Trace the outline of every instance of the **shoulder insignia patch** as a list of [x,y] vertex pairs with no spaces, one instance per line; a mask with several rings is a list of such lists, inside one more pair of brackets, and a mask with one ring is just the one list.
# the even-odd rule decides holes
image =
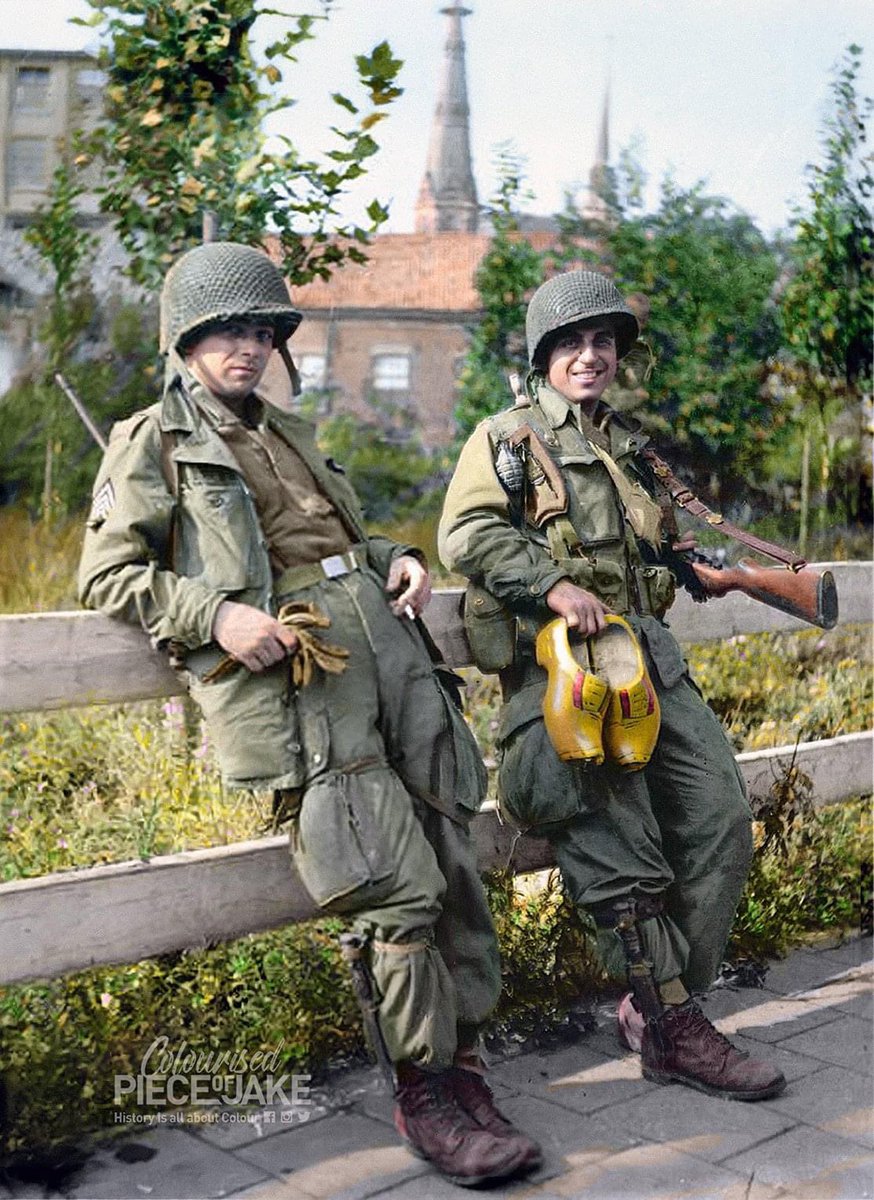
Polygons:
[[116,503],[116,496],[111,479],[107,479],[101,486],[94,495],[88,521],[92,523],[102,522]]

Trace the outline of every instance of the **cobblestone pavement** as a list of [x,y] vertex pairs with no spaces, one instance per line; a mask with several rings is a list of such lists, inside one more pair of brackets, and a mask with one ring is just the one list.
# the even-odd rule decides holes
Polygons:
[[[534,1177],[486,1192],[492,1198],[555,1200],[860,1200],[874,1196],[874,1122],[872,1118],[872,1047],[874,972],[870,939],[799,950],[769,968],[763,988],[718,988],[703,1003],[708,1016],[743,1048],[776,1061],[789,1081],[783,1095],[754,1105],[719,1100],[678,1085],[660,1086],[643,1080],[637,1058],[622,1051],[615,1038],[612,1009],[599,1009],[596,1030],[559,1049],[514,1055],[494,1063],[490,1078],[502,1109],[545,1147],[545,1164]],[[303,1106],[262,1110],[255,1118],[207,1125],[161,1125],[104,1141],[60,1191],[12,1179],[0,1187],[0,1200],[27,1200],[61,1194],[73,1200],[193,1200],[229,1196],[255,1200],[435,1200],[472,1194],[445,1181],[400,1146],[391,1123],[391,1104],[374,1070],[341,1075],[324,1094],[314,1092]]]

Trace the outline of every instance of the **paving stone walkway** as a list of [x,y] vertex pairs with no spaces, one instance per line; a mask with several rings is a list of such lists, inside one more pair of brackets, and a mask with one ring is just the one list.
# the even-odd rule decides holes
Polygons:
[[[789,1079],[785,1093],[770,1101],[748,1104],[719,1100],[678,1085],[660,1086],[642,1079],[638,1058],[623,1052],[615,1039],[612,1009],[599,1010],[596,1030],[559,1049],[505,1058],[494,1065],[490,1078],[503,1111],[545,1146],[545,1166],[533,1177],[486,1191],[491,1199],[586,1200],[866,1200],[874,1195],[874,1120],[872,1116],[872,1031],[874,1027],[874,966],[869,938],[798,951],[770,967],[763,988],[718,988],[703,1003],[708,1016],[741,1047],[776,1061]],[[91,1156],[77,1178],[66,1181],[62,1194],[29,1184],[0,1186],[0,1200],[27,1200],[61,1194],[73,1200],[200,1200],[228,1196],[253,1200],[441,1200],[476,1194],[448,1183],[399,1145],[391,1123],[391,1105],[374,1070],[344,1074],[325,1094],[313,1094],[305,1107],[263,1110],[255,1119],[208,1125],[163,1125],[109,1141]]]

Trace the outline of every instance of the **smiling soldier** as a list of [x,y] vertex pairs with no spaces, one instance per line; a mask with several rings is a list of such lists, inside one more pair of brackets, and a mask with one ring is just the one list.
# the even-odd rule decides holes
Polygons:
[[773,1097],[786,1083],[779,1071],[740,1052],[714,1029],[689,993],[708,988],[717,973],[752,854],[751,815],[730,746],[714,713],[705,704],[663,619],[673,599],[675,581],[665,562],[666,552],[692,549],[694,537],[670,538],[652,473],[640,452],[648,440],[602,401],[622,359],[638,337],[638,321],[611,281],[597,272],[578,270],[557,275],[538,288],[528,307],[526,326],[531,370],[515,407],[481,422],[464,447],[447,493],[438,539],[444,565],[469,577],[465,616],[473,657],[484,670],[499,672],[504,702],[499,729],[499,804],[510,822],[550,838],[568,895],[596,922],[602,954],[616,972],[626,970],[633,990],[619,1004],[620,1037],[642,1055],[644,1075],[663,1083],[675,1081],[737,1100]]

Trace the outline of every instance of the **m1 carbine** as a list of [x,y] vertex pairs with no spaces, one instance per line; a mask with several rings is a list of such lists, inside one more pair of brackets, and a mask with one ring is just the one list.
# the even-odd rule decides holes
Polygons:
[[807,566],[796,569],[787,566],[769,567],[749,559],[742,559],[734,566],[723,565],[704,552],[697,550],[683,554],[673,553],[671,567],[696,601],[720,597],[733,590],[738,590],[769,606],[824,629],[831,629],[836,625],[838,617],[838,600],[833,576],[830,571],[816,571]]
[[[832,629],[838,621],[838,599],[832,572],[812,570],[802,557],[741,529],[710,509],[679,480],[668,465],[650,449],[644,449],[643,453],[663,491],[665,502],[662,507],[668,541],[667,557],[671,568],[696,602],[722,596],[732,590],[738,590],[774,608],[824,629]],[[696,520],[781,563],[780,567],[767,567],[749,559],[742,559],[734,566],[724,566],[720,560],[702,551],[676,552],[669,548],[678,532],[671,502],[682,508]]]

